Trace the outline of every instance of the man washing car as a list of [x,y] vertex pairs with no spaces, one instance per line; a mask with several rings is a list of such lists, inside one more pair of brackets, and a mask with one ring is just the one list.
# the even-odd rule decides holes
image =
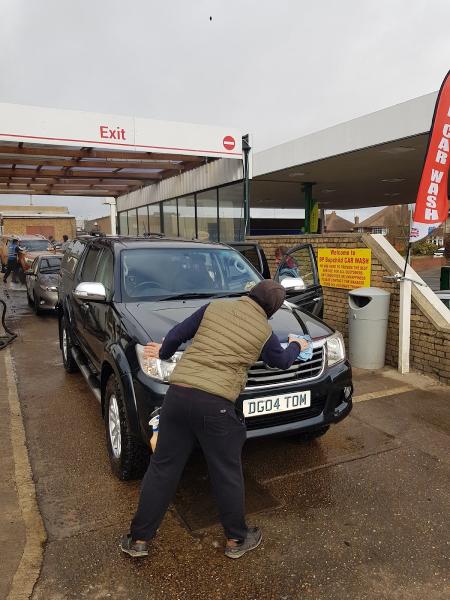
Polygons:
[[138,509],[131,524],[130,533],[122,538],[121,550],[133,557],[148,556],[148,542],[154,537],[174,494],[185,465],[196,442],[200,444],[206,459],[212,486],[219,508],[220,519],[227,539],[225,555],[231,558],[239,558],[260,544],[263,537],[259,528],[247,526],[245,519],[244,494],[241,454],[246,435],[245,419],[236,409],[234,403],[245,386],[248,370],[260,357],[270,366],[287,370],[309,343],[301,339],[289,338],[289,345],[285,350],[267,321],[282,305],[285,298],[285,289],[271,280],[264,280],[255,286],[248,295],[235,301],[216,300],[201,308],[170,331],[162,344],[151,343],[146,346],[146,357],[167,360],[173,355],[181,344],[193,338],[192,343],[177,364],[170,378],[170,386],[166,395],[160,418],[158,444],[142,483]]

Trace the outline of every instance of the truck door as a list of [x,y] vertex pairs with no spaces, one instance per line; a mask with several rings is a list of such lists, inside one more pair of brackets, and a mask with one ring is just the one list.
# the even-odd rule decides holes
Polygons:
[[232,242],[228,244],[242,254],[256,269],[266,280],[271,278],[267,260],[264,251],[258,244],[249,242]]
[[282,284],[286,289],[286,299],[302,310],[312,313],[317,316],[322,317],[323,313],[323,291],[318,278],[318,272],[315,254],[311,244],[301,244],[289,250],[279,263],[274,280]]
[[[85,300],[72,295],[73,317],[73,328],[76,336],[92,361],[92,358],[90,350],[86,343],[86,330],[85,325],[87,314],[89,310],[89,303]],[[98,246],[91,245],[87,250],[82,263],[77,272],[74,281],[73,290],[80,282],[94,282],[96,272],[101,250]]]
[[98,302],[88,301],[84,322],[84,338],[89,354],[94,365],[99,368],[103,359],[104,349],[108,336],[108,317],[110,308],[110,304],[113,294],[113,280],[114,264],[112,251],[108,248],[104,248],[101,254],[93,281],[104,284],[106,294],[106,302]]

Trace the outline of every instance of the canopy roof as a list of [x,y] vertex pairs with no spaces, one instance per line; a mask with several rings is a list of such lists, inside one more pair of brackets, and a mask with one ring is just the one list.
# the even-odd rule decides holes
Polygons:
[[141,118],[60,110],[10,104],[0,104],[0,194],[34,194],[105,196],[118,196],[182,173],[220,157],[242,158],[241,134],[228,128],[159,121]]

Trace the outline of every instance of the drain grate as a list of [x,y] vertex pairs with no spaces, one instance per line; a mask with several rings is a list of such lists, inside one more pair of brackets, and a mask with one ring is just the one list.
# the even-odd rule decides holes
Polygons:
[[[175,498],[174,505],[180,517],[191,531],[198,531],[214,525],[220,522],[216,503],[212,491],[205,460],[200,451],[196,451],[189,460]],[[279,506],[279,502],[261,485],[251,476],[244,473],[245,481],[246,505],[246,514],[248,515]]]

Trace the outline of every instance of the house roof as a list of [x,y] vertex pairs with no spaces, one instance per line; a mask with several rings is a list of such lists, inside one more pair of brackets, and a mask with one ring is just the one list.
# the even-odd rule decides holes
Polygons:
[[356,226],[353,223],[337,215],[335,211],[330,212],[332,213],[326,215],[326,232],[352,232]]
[[367,227],[386,226],[386,218],[391,216],[391,214],[395,208],[394,206],[387,206],[381,210],[359,223],[358,227],[369,228]]

